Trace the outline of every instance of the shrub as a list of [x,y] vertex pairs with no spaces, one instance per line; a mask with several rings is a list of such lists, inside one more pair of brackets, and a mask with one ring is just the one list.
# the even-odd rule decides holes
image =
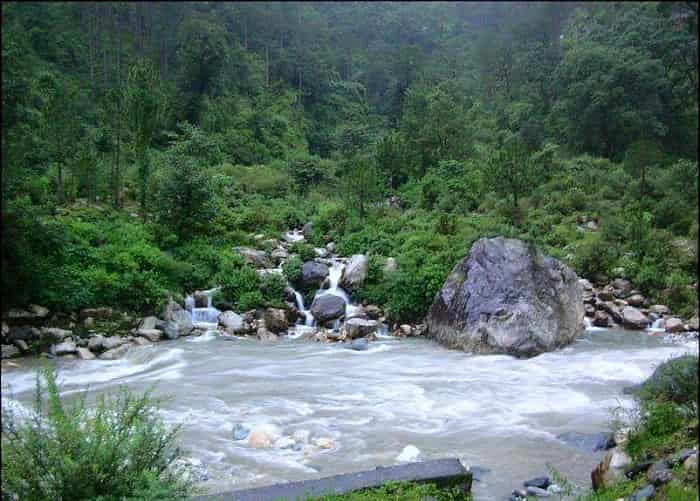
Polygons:
[[284,274],[289,282],[293,284],[298,284],[300,280],[301,276],[301,270],[303,263],[302,259],[298,256],[292,256],[286,260],[282,266]]
[[315,258],[316,255],[311,245],[303,242],[296,242],[290,247],[289,252],[293,254],[297,254],[303,262],[309,261]]
[[660,402],[669,402],[684,407],[693,415],[697,415],[698,396],[698,355],[685,355],[667,361],[657,367],[652,376],[643,383],[639,391],[638,396],[643,405]]
[[286,286],[286,280],[281,275],[275,274],[268,274],[261,280],[260,291],[266,306],[279,307],[283,306],[283,300],[284,290]]
[[260,280],[255,270],[247,265],[240,265],[240,262],[233,261],[226,264],[217,276],[217,282],[221,285],[221,290],[224,301],[236,306],[241,309],[250,309],[258,306],[263,303],[262,295],[259,290]]
[[179,454],[173,443],[180,428],[167,429],[156,413],[159,402],[153,399],[148,392],[140,396],[134,396],[124,389],[115,397],[99,397],[93,410],[87,410],[85,394],[68,408],[61,400],[53,369],[44,368],[38,375],[34,414],[23,420],[3,408],[2,431],[2,482],[3,500],[10,492],[19,499],[106,500],[141,499],[188,499],[192,486],[174,475],[169,467]]

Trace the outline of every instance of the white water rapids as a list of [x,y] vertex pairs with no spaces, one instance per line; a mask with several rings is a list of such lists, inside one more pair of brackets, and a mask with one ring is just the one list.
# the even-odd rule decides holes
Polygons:
[[[368,351],[353,351],[336,344],[322,344],[284,339],[272,345],[245,338],[225,340],[212,334],[132,348],[124,359],[112,361],[55,360],[63,393],[71,396],[89,386],[93,394],[113,390],[122,384],[139,391],[155,384],[155,394],[172,396],[161,413],[169,423],[185,423],[181,443],[187,454],[203,460],[211,479],[202,485],[209,493],[329,475],[393,464],[408,445],[419,449],[421,458],[459,457],[464,463],[489,468],[474,485],[476,499],[502,499],[527,478],[547,473],[548,462],[577,484],[589,486],[591,470],[603,454],[581,452],[555,438],[564,431],[593,432],[608,430],[612,408],[633,404],[621,389],[649,376],[656,365],[670,357],[698,349],[697,341],[681,345],[665,345],[658,334],[602,329],[588,331],[570,347],[523,361],[501,355],[477,356],[447,349],[425,339],[382,339],[370,343]],[[232,430],[237,423],[252,428],[267,424],[285,436],[304,429],[313,437],[331,438],[331,449],[249,448],[245,441],[233,441]],[[2,408],[32,405],[37,359],[21,360],[22,367],[3,371]]]

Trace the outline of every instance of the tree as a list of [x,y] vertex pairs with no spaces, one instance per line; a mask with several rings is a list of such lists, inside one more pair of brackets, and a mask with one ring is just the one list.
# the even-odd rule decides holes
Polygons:
[[147,216],[147,193],[150,176],[150,167],[148,150],[155,136],[163,122],[166,108],[165,97],[160,86],[160,80],[153,64],[148,59],[141,59],[130,69],[127,82],[125,98],[128,121],[134,140],[134,146],[138,167],[140,187],[140,204],[143,218]]
[[357,209],[360,217],[364,217],[369,204],[377,200],[381,194],[379,175],[375,166],[366,156],[355,155],[344,163],[343,186],[343,190],[348,206],[353,207]]
[[488,174],[491,178],[492,186],[495,191],[510,199],[511,219],[513,225],[517,226],[519,222],[519,200],[534,188],[537,177],[537,167],[523,142],[518,137],[512,136],[507,138],[503,146],[493,151],[488,160]]

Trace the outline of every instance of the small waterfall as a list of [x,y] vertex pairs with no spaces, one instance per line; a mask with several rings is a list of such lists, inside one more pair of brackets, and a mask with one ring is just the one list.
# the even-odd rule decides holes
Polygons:
[[218,324],[218,317],[221,312],[212,306],[212,297],[217,289],[206,290],[201,292],[207,296],[207,306],[203,308],[196,307],[195,300],[192,295],[188,295],[185,299],[186,310],[189,311],[192,321],[195,327],[206,329],[215,329]]
[[301,230],[293,230],[285,233],[282,238],[287,242],[292,243],[303,241],[305,238]]
[[294,294],[295,296],[297,309],[303,314],[305,318],[304,325],[309,327],[313,326],[314,320],[312,315],[310,311],[306,309],[303,300],[303,298],[299,292],[293,289]]
[[662,318],[658,318],[652,322],[650,326],[647,330],[654,332],[665,332],[665,320]]

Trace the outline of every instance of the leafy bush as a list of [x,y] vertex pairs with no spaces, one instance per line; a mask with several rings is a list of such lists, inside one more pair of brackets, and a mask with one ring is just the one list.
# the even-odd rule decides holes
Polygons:
[[3,499],[11,493],[19,499],[105,500],[142,499],[189,499],[192,486],[174,475],[169,467],[179,454],[174,443],[179,428],[167,429],[157,414],[158,401],[153,399],[148,392],[140,396],[134,396],[124,389],[115,397],[99,396],[93,410],[87,409],[85,394],[69,407],[61,400],[53,369],[45,368],[37,375],[37,387],[34,414],[23,420],[3,408],[2,431],[2,483]]
[[217,281],[221,287],[221,292],[224,300],[242,310],[247,310],[262,305],[264,301],[259,289],[260,285],[260,280],[254,269],[238,260],[233,260],[225,264],[217,276]]
[[266,306],[278,307],[282,307],[283,305],[284,290],[286,286],[286,280],[281,275],[275,274],[269,274],[261,279],[260,290],[261,294]]
[[302,259],[298,256],[292,256],[285,261],[282,267],[283,268],[283,272],[289,282],[293,284],[298,284],[301,277],[301,271],[303,264]]
[[290,247],[289,252],[293,254],[297,254],[302,261],[303,262],[309,261],[315,259],[316,255],[311,245],[303,242],[296,242]]
[[642,384],[638,395],[642,404],[657,402],[669,402],[684,407],[693,415],[697,415],[698,393],[698,355],[686,355],[669,360],[658,366],[651,377]]

